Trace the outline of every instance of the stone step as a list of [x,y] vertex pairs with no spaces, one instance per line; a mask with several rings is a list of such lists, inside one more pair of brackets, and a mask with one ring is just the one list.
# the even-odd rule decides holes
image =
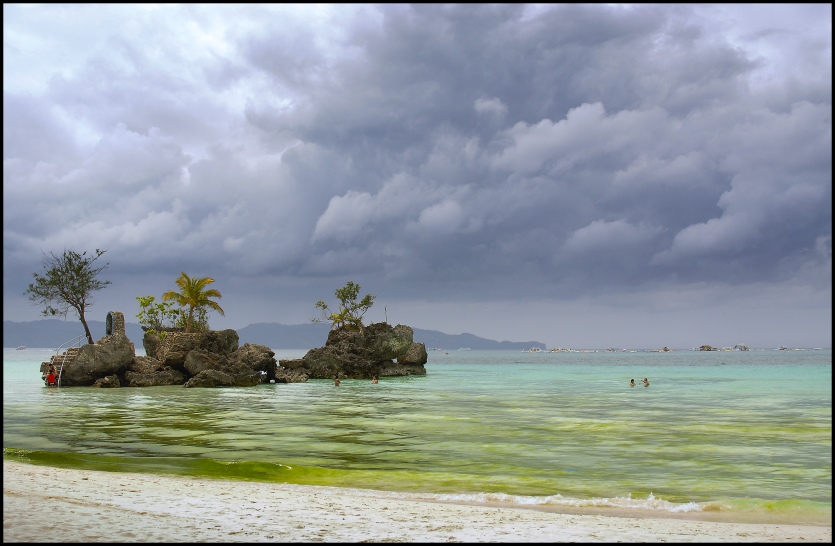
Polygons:
[[60,367],[62,365],[73,361],[77,358],[80,351],[80,347],[70,347],[65,351],[56,355],[51,356],[49,361],[42,363],[42,371],[48,368],[50,364]]

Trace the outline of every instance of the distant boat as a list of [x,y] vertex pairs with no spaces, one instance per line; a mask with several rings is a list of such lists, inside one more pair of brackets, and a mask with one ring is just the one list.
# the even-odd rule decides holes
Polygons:
[[533,347],[531,348],[526,350],[522,350],[522,352],[529,352],[533,353],[538,352],[544,352],[541,348],[537,347]]
[[468,347],[462,347],[457,350],[461,351],[468,351],[472,350]]
[[16,346],[16,350],[27,350],[27,346],[22,345],[17,347]]

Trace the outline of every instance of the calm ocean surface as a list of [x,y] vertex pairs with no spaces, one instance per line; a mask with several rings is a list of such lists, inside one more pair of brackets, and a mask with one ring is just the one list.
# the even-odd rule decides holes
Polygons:
[[[831,525],[832,469],[832,350],[753,350],[746,352],[523,353],[512,351],[430,351],[426,376],[382,378],[377,386],[366,380],[344,380],[337,388],[330,379],[244,388],[196,389],[169,387],[107,389],[43,387],[39,367],[54,349],[4,350],[3,438],[5,459],[72,468],[185,475],[371,489],[436,499],[523,505],[538,509],[738,521]],[[276,359],[299,358],[306,350],[276,350]],[[648,376],[649,388],[638,382]]]

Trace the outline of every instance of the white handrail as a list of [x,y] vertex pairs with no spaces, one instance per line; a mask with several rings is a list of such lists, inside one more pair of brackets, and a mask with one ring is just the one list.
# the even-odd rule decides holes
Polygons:
[[77,346],[80,347],[82,343],[81,342],[82,339],[86,340],[86,335],[82,334],[64,343],[56,349],[56,358],[62,348],[66,347],[60,366],[57,381],[56,386],[60,387],[61,378],[63,367],[67,359],[68,349],[73,346]]

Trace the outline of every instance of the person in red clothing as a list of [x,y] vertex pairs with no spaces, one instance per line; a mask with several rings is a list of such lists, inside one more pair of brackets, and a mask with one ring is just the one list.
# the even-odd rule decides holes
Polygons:
[[57,384],[56,375],[56,370],[54,365],[51,365],[48,371],[46,378],[46,382],[47,386],[54,386]]

